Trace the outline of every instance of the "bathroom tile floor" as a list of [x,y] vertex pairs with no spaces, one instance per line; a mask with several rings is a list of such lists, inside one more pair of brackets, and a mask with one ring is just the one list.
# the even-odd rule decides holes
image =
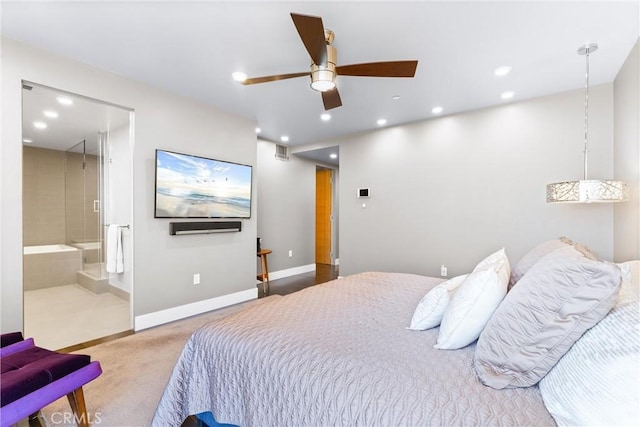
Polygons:
[[78,285],[73,284],[24,292],[24,319],[25,337],[34,337],[37,346],[56,350],[121,332],[131,329],[130,320],[130,307],[128,302],[109,293],[95,294]]

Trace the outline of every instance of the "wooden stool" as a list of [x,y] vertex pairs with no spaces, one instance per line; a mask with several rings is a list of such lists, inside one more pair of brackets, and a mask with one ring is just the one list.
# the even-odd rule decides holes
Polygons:
[[273,252],[269,249],[262,249],[257,252],[257,256],[261,259],[261,273],[257,275],[257,279],[263,282],[263,292],[265,296],[268,295],[269,289],[269,279],[267,255]]

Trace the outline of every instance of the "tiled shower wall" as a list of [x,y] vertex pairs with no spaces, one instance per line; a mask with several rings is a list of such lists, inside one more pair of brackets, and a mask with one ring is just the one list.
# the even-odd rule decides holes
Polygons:
[[[93,212],[93,200],[98,200],[97,177],[97,156],[87,156],[86,182],[91,184],[86,185],[86,197],[83,202],[82,192],[84,188],[82,177],[82,155],[79,154],[41,148],[24,146],[23,151],[23,232],[24,246],[69,243],[80,241],[98,241],[98,214]],[[67,161],[67,170],[68,176],[65,181],[65,154],[69,154]]]

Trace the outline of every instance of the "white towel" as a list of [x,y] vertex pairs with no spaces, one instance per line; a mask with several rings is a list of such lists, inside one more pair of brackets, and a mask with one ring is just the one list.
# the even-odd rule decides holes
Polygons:
[[122,239],[121,227],[115,223],[108,226],[107,235],[106,271],[110,273],[122,273],[124,270],[123,262]]

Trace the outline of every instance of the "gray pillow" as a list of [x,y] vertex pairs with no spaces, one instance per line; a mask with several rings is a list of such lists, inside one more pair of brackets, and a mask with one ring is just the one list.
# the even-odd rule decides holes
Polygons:
[[552,252],[538,261],[508,294],[496,310],[479,337],[474,358],[475,370],[482,383],[497,389],[532,386],[542,379],[583,333],[601,320],[610,310],[614,304],[621,284],[621,271],[615,264],[589,259],[570,245]]
[[512,270],[509,285],[509,289],[515,285],[533,265],[539,261],[543,257],[557,249],[568,246],[573,246],[573,242],[569,239],[565,237],[560,237],[560,238],[547,241],[538,245],[532,249],[520,259],[516,265]]

